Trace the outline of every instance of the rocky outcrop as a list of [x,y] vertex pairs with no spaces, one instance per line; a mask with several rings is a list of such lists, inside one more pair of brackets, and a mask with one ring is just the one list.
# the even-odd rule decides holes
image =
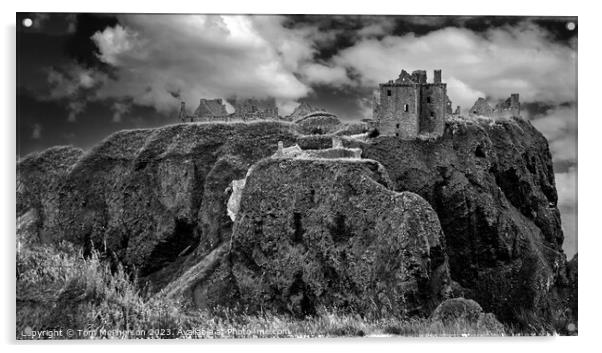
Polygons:
[[224,233],[232,224],[226,213],[226,189],[231,181],[243,177],[250,164],[275,152],[278,141],[293,141],[295,134],[289,123],[261,121],[251,123],[179,124],[156,129],[123,131],[112,135],[89,152],[78,162],[68,176],[61,203],[61,214],[64,226],[63,234],[66,239],[86,245],[90,243],[108,252],[131,269],[136,268],[140,276],[144,277],[197,250],[202,257],[228,237]]
[[60,191],[64,185],[65,179],[69,171],[83,153],[81,149],[70,146],[60,146],[51,148],[39,153],[32,153],[17,163],[17,193],[16,197],[17,217],[29,212],[35,213],[36,222],[33,227],[38,230],[33,233],[38,240],[49,242],[58,231],[58,219]]
[[[504,322],[530,325],[533,317],[547,325],[555,321],[554,312],[568,313],[567,322],[576,319],[576,301],[568,300],[569,293],[576,292],[576,266],[567,267],[561,247],[563,241],[550,153],[545,138],[528,122],[521,120],[456,119],[447,123],[444,135],[436,139],[403,140],[393,137],[340,137],[345,149],[358,148],[370,162],[348,162],[336,165],[320,164],[310,158],[301,169],[299,161],[284,163],[282,171],[276,162],[261,162],[253,173],[273,173],[262,177],[273,189],[261,188],[258,177],[250,177],[241,194],[236,227],[227,213],[232,181],[243,179],[252,165],[276,152],[279,140],[286,146],[299,145],[302,150],[332,149],[332,136],[343,134],[344,126],[327,135],[305,135],[297,124],[274,121],[247,123],[203,123],[173,125],[155,129],[121,131],[109,137],[85,154],[74,148],[56,148],[24,158],[18,165],[17,213],[36,220],[44,234],[99,249],[162,289],[178,278],[190,278],[180,286],[201,304],[221,293],[220,299],[268,302],[297,314],[313,308],[302,303],[344,305],[347,292],[357,308],[368,305],[357,298],[375,298],[378,307],[403,307],[385,290],[366,288],[353,271],[373,271],[372,267],[340,267],[343,255],[352,256],[391,239],[407,240],[410,234],[434,234],[436,227],[424,231],[425,224],[441,224],[447,256],[454,292],[476,301]],[[425,263],[446,257],[431,254],[438,247],[429,243],[407,258],[424,259],[415,266],[397,260],[396,269],[411,268],[403,281],[386,284],[394,287],[404,281],[419,283],[427,271]],[[272,272],[285,248],[291,250],[297,261],[315,265],[317,278],[308,278],[307,271],[287,273],[282,281]],[[275,248],[264,254],[275,286],[267,289],[261,279],[249,283],[245,279],[256,278],[258,269],[253,263],[262,259],[253,248],[264,236]],[[303,230],[301,240],[321,232],[326,240],[343,239],[331,249],[324,242],[306,249],[306,243],[294,243],[296,224]],[[418,312],[428,307],[430,291],[421,291],[409,301],[408,310]],[[377,234],[364,224],[376,225],[384,216],[400,225],[398,230]],[[338,198],[311,203],[311,185],[319,186]],[[373,220],[355,214],[367,199],[374,203]],[[268,208],[260,203],[288,192],[293,195]],[[373,242],[344,249],[349,233],[352,239],[367,239]],[[204,262],[212,264],[198,276],[188,271]],[[397,243],[376,250],[380,251],[402,250]],[[222,250],[235,232],[232,251]],[[286,183],[299,185],[299,191],[282,189]],[[344,154],[317,153],[323,157],[350,157]],[[384,166],[386,173],[374,169],[375,160]],[[322,294],[322,287],[333,293],[346,293],[339,296]],[[265,289],[275,297],[256,297]],[[286,167],[298,174],[286,179]],[[388,253],[378,259],[405,257]],[[264,224],[281,226],[281,233]],[[227,291],[241,285],[246,291]],[[363,195],[364,190],[373,190],[374,196]],[[295,202],[305,202],[299,213]],[[213,254],[215,261],[205,261],[208,254]],[[336,280],[323,282],[331,273]],[[418,256],[428,248],[430,256]],[[422,218],[434,216],[437,222]],[[374,277],[377,283],[385,278]]]
[[445,235],[450,263],[451,277],[467,290],[466,294],[481,304],[486,311],[493,312],[502,320],[508,322],[522,322],[528,316],[545,317],[549,323],[558,302],[558,290],[566,285],[566,278],[563,274],[566,260],[561,247],[563,237],[560,222],[551,156],[546,139],[528,122],[521,119],[502,120],[495,122],[488,119],[458,119],[447,123],[444,135],[437,139],[402,140],[394,137],[380,136],[367,143],[345,141],[349,145],[360,147],[363,151],[363,157],[379,161],[386,167],[397,191],[412,191],[424,197],[437,212]]
[[430,312],[449,291],[449,282],[444,244],[437,216],[425,200],[413,193],[395,193],[388,188],[391,184],[385,169],[377,162],[368,160],[275,158],[263,160],[253,166],[247,178],[233,232],[229,255],[211,280],[200,283],[195,292],[204,294],[194,297],[198,306],[230,305],[234,303],[252,310],[284,311],[301,316],[315,313],[320,306],[349,310],[370,316],[382,314],[405,315]]
[[577,324],[578,314],[578,254],[574,254],[576,255],[568,262],[567,267],[568,289],[568,306],[571,312],[570,318],[573,324]]
[[484,312],[481,306],[473,300],[462,298],[454,298],[443,301],[434,311],[431,317],[434,321],[443,323],[445,325],[450,325],[457,324],[461,327],[467,325],[476,325],[481,331],[499,334],[504,332],[504,326],[496,318],[493,314]]

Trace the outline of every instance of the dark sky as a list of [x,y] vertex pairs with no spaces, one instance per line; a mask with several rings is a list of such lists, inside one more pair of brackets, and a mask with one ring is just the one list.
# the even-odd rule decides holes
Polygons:
[[[276,97],[282,115],[288,114],[301,99],[328,109],[345,121],[371,117],[371,99],[377,83],[396,78],[401,70],[427,69],[429,80],[433,69],[442,69],[450,99],[466,111],[478,97],[485,97],[493,103],[515,92],[520,93],[524,116],[547,136],[553,154],[565,227],[576,226],[576,217],[569,219],[567,214],[576,214],[577,120],[577,17],[366,16],[299,15],[295,16],[256,16],[17,13],[17,157],[55,145],[71,144],[88,148],[114,131],[175,123],[180,100],[184,100],[192,111],[200,98],[213,98],[233,96]],[[34,21],[30,28],[21,23],[26,17]]]

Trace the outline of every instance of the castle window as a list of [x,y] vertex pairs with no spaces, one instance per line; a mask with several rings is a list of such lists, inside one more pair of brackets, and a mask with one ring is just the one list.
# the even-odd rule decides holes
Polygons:
[[400,126],[399,122],[397,125],[396,123],[396,128],[399,128]]
[[430,115],[433,119],[435,117],[435,113],[434,112],[430,112]]
[[404,104],[404,108],[403,106],[404,112],[408,112],[409,108],[409,105],[408,104]]
[[431,98],[429,95],[426,99],[427,104],[428,103],[431,103]]
[[389,88],[387,91],[387,96],[391,96],[392,94],[392,92]]

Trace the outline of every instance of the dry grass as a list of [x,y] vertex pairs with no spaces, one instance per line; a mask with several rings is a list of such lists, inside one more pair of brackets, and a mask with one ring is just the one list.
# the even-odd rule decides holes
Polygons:
[[[64,243],[54,247],[30,245],[20,250],[17,261],[17,318],[16,339],[32,339],[23,333],[44,330],[62,330],[62,335],[39,337],[59,339],[76,338],[82,339],[101,338],[238,338],[265,337],[326,337],[349,336],[428,336],[505,335],[504,329],[493,331],[482,325],[459,320],[445,324],[424,318],[409,319],[387,318],[368,320],[358,315],[323,309],[315,316],[298,319],[291,316],[264,312],[251,314],[243,309],[216,308],[211,311],[187,310],[177,301],[149,295],[134,285],[135,281],[119,267],[111,269],[96,252],[90,258],[84,258],[79,250],[70,245]],[[66,333],[69,328],[75,331],[74,335],[68,338]]]

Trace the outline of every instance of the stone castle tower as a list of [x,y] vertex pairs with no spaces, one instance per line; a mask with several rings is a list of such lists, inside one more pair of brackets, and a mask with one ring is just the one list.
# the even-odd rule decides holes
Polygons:
[[411,75],[403,69],[398,78],[379,85],[380,91],[380,100],[376,105],[374,111],[374,118],[376,126],[381,135],[390,135],[405,138],[414,138],[421,135],[439,136],[443,134],[445,116],[448,109],[451,105],[447,96],[446,83],[441,83],[441,70],[434,70],[434,78],[432,83],[427,83],[426,71],[416,69]]

